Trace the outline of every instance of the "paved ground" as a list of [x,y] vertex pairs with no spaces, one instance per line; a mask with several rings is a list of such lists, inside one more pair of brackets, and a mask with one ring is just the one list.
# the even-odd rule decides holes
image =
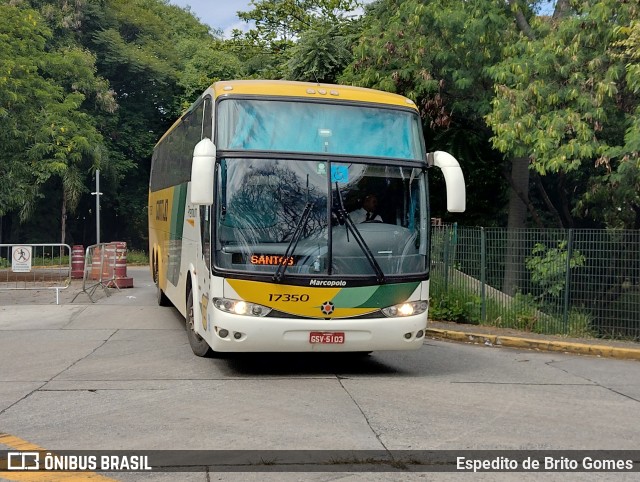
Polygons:
[[[511,330],[436,322],[431,323],[428,336],[463,342],[426,339],[424,349],[407,352],[379,352],[369,357],[241,356],[194,357],[190,350],[178,311],[156,306],[154,287],[146,267],[129,268],[136,287],[108,296],[101,287],[94,292],[95,305],[76,281],[60,295],[62,306],[56,306],[53,291],[0,291],[0,382],[0,432],[0,444],[13,448],[37,445],[46,449],[125,449],[319,449],[458,450],[633,449],[640,447],[638,409],[640,394],[636,362],[544,352],[541,348],[568,351],[584,347],[613,350],[615,355],[638,353],[638,345],[535,335]],[[274,474],[222,474],[209,472],[150,474],[141,480],[237,480],[459,480],[460,474]],[[637,480],[637,474],[581,474],[589,480]],[[474,477],[480,480],[516,480],[515,475],[490,473]],[[518,478],[558,480],[565,474],[518,474]],[[140,473],[100,475],[125,482],[142,479]],[[44,475],[5,477],[0,480],[57,480]]]
[[[571,338],[560,336],[539,334],[497,327],[464,324],[442,321],[430,321],[428,333],[429,338],[444,339],[490,346],[500,346],[531,349],[545,351],[556,351],[596,356],[640,360],[640,343],[624,341],[589,338]],[[0,291],[0,318],[2,314],[2,307],[12,305],[55,305],[57,300],[60,304],[92,304],[92,299],[96,301],[106,298],[114,289],[106,289],[91,281],[83,285],[83,280],[72,280],[71,284],[65,289],[59,291],[58,298],[55,290],[20,290]],[[128,276],[133,277],[136,283],[148,284],[152,282],[148,266],[129,266]],[[126,288],[123,293],[127,293]]]

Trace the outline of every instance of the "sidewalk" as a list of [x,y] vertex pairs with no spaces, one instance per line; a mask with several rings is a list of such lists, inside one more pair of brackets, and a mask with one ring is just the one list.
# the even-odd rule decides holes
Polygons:
[[465,324],[461,324],[453,322],[435,321],[430,320],[426,332],[428,338],[439,339],[478,344],[545,351],[554,351],[611,358],[640,360],[640,343],[592,338],[571,338],[558,335],[546,335],[496,327]]

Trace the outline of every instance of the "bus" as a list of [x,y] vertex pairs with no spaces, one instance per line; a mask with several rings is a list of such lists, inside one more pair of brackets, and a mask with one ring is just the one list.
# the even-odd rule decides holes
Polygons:
[[[418,349],[424,343],[429,303],[430,229],[428,174],[432,166],[440,167],[446,184],[447,209],[452,212],[464,212],[466,201],[464,179],[459,163],[448,152],[426,152],[421,120],[414,101],[399,95],[358,87],[285,81],[248,80],[215,82],[159,140],[153,151],[148,201],[150,266],[160,305],[174,305],[185,318],[189,343],[195,355],[204,356],[214,352],[363,352]],[[362,215],[366,207],[370,220]]]

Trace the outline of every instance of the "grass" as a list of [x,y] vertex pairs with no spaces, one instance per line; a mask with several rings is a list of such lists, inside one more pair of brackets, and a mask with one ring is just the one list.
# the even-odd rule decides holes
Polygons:
[[[39,255],[33,257],[31,265],[34,267],[60,267],[69,266],[70,259],[68,255],[63,256],[46,254],[44,255],[37,254]],[[149,264],[149,259],[146,251],[138,250],[127,250],[127,265],[136,266],[143,266]],[[11,260],[0,256],[0,269],[12,268]]]
[[149,260],[148,255],[146,251],[136,250],[131,250],[127,252],[127,265],[136,266],[140,266],[149,265]]
[[[34,268],[60,267],[69,266],[69,256],[48,256],[40,256],[34,257],[31,261],[31,266]],[[11,268],[12,264],[10,259],[0,258],[0,269]]]
[[430,307],[430,319],[451,321],[476,325],[493,326],[501,328],[510,328],[533,333],[563,335],[573,337],[593,337],[597,336],[592,324],[592,315],[582,310],[571,308],[568,313],[566,323],[561,313],[557,314],[557,307],[537,303],[531,295],[519,294],[505,301],[489,298],[485,299],[485,320],[482,319],[482,299],[470,289],[458,286],[449,286],[446,292],[442,289],[438,289],[439,283],[433,283]]

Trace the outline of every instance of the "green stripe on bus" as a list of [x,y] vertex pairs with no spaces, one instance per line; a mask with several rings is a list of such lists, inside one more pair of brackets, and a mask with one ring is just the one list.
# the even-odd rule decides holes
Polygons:
[[184,217],[186,206],[186,202],[187,184],[180,184],[173,188],[172,204],[170,226],[170,255],[167,270],[167,279],[172,285],[177,286],[180,273],[182,246],[183,227],[185,222]]
[[407,300],[415,290],[419,286],[420,282],[413,282],[409,283],[402,283],[378,286],[361,287],[353,288],[344,288],[336,295],[332,301],[336,307],[371,308],[382,308],[401,303]]

